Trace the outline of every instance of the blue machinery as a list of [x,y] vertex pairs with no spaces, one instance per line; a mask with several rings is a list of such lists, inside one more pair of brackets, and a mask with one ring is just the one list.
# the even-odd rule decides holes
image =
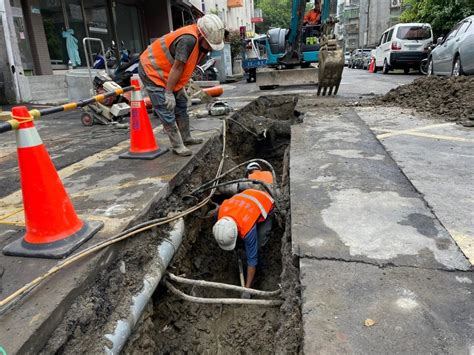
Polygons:
[[[272,88],[281,85],[286,81],[292,84],[309,84],[318,83],[318,95],[322,92],[324,96],[329,88],[328,94],[337,93],[341,79],[344,62],[343,52],[337,45],[334,35],[334,28],[335,22],[330,14],[331,1],[337,0],[322,0],[321,15],[321,24],[315,25],[303,25],[304,13],[308,0],[293,0],[291,8],[292,14],[289,29],[278,28],[270,29],[267,33],[266,45],[267,61],[267,67],[278,69],[278,73],[267,69],[258,72],[257,84],[263,89]],[[292,69],[297,66],[306,69],[305,73],[298,73],[301,69]],[[314,68],[310,67],[312,63],[319,63],[319,69]],[[301,83],[297,82],[299,78],[304,79]],[[311,80],[308,82],[308,74]]]

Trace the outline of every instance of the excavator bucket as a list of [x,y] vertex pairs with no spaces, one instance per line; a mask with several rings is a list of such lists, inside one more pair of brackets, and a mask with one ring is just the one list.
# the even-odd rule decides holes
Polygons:
[[338,48],[332,40],[322,45],[319,54],[319,79],[317,95],[319,96],[322,92],[323,96],[332,94],[336,95],[338,91],[344,66],[344,55],[342,49]]

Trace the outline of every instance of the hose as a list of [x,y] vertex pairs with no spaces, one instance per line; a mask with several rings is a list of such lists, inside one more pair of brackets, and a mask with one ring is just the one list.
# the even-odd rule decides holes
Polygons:
[[179,290],[173,286],[170,282],[165,280],[166,285],[170,291],[184,300],[197,303],[206,304],[223,304],[246,305],[251,305],[268,306],[272,307],[275,306],[279,306],[283,304],[283,300],[264,300],[232,298],[203,298],[199,297],[191,296]]
[[239,168],[252,162],[260,162],[264,164],[271,170],[273,179],[276,183],[276,174],[274,169],[272,165],[267,161],[263,159],[251,159],[239,164],[223,173],[212,180],[209,181],[199,187],[190,193],[190,195],[194,194],[195,192],[200,190],[200,188],[206,186],[210,185],[217,180],[219,180],[225,176],[238,169]]
[[233,285],[222,283],[212,282],[201,280],[197,280],[184,278],[173,274],[167,271],[167,276],[172,280],[176,282],[186,284],[198,286],[203,287],[208,287],[229,290],[239,292],[245,292],[253,295],[260,296],[268,296],[270,297],[279,295],[282,291],[280,289],[273,291],[264,291],[248,288]]
[[220,183],[216,185],[213,185],[210,187],[201,188],[197,190],[194,190],[192,194],[195,194],[206,191],[212,188],[212,186],[218,187],[235,184],[235,183],[246,182],[250,182],[250,183],[262,185],[265,190],[275,199],[275,197],[269,186],[269,185],[262,181],[258,180],[242,178],[243,179],[240,179],[232,180]]
[[[19,297],[25,295],[46,279],[71,264],[108,246],[136,235],[141,232],[148,230],[154,227],[169,223],[187,215],[201,208],[209,202],[216,190],[215,186],[206,198],[197,204],[173,216],[160,218],[144,222],[87,248],[76,254],[70,256],[59,262],[44,274],[36,278],[16,291],[0,301],[0,306],[2,313],[6,310],[4,307],[15,300]],[[226,140],[226,121],[223,119],[223,145],[220,162],[217,170],[216,177],[221,174],[225,158]],[[217,183],[219,180],[214,179]]]

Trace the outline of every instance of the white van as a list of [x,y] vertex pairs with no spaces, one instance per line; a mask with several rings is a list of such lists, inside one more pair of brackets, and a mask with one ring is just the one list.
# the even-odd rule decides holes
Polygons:
[[400,23],[386,30],[381,37],[378,45],[375,51],[376,70],[381,68],[385,75],[392,69],[403,69],[405,73],[409,72],[410,68],[414,68],[418,70],[422,59],[426,58],[428,53],[428,47],[433,43],[433,35],[431,25],[427,23]]

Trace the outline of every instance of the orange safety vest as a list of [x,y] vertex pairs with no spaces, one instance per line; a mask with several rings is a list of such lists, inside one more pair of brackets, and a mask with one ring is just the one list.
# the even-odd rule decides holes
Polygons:
[[248,178],[254,180],[258,180],[268,184],[273,184],[273,176],[271,172],[267,171],[260,171],[258,170],[254,172],[250,174],[249,174]]
[[316,11],[313,9],[309,11],[305,14],[304,18],[304,22],[308,22],[308,24],[314,25],[319,23],[321,13],[318,11]]
[[235,195],[231,198],[224,201],[219,209],[218,219],[225,217],[231,217],[236,223],[238,228],[239,236],[243,239],[256,223],[265,220],[269,212],[273,209],[274,201],[268,193],[253,189],[247,189],[240,193]]
[[165,87],[174,61],[169,49],[172,43],[179,37],[183,35],[193,35],[196,39],[196,43],[194,48],[184,66],[183,72],[180,79],[173,90],[175,92],[181,90],[187,83],[191,77],[195,68],[198,63],[199,57],[198,29],[196,24],[180,28],[161,37],[153,42],[140,56],[140,61],[148,78],[158,86]]

